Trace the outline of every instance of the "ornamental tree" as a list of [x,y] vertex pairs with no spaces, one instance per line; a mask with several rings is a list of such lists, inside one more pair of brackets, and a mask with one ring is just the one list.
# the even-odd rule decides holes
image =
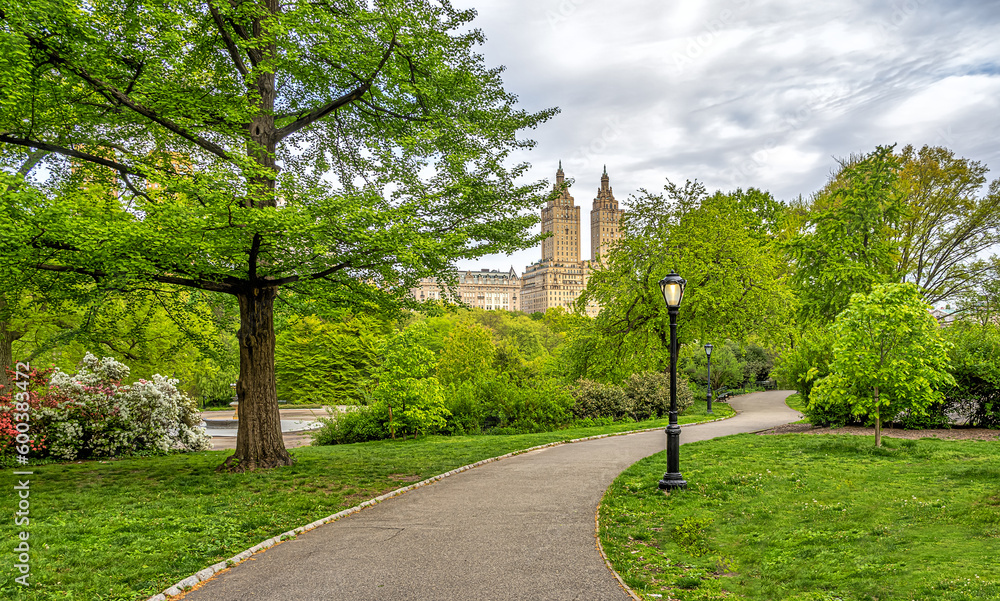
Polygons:
[[883,417],[891,418],[903,411],[923,416],[927,407],[944,399],[943,388],[956,383],[949,372],[948,343],[942,339],[936,320],[931,316],[917,286],[913,283],[876,285],[869,294],[853,294],[846,310],[838,315],[832,327],[835,340],[830,374],[814,386],[810,398],[810,408],[845,404],[857,416],[870,416],[875,421],[875,445],[881,447],[881,426]]
[[476,49],[485,36],[468,26],[476,12],[456,9],[446,0],[377,0],[373,2],[162,0],[128,2],[61,0],[0,1],[0,158],[42,150],[52,183],[33,185],[35,193],[4,194],[0,209],[0,264],[11,266],[15,277],[42,270],[74,282],[84,279],[113,290],[175,285],[235,297],[240,309],[238,395],[241,416],[235,453],[224,466],[240,471],[291,464],[281,438],[274,371],[274,305],[283,289],[328,306],[355,306],[362,301],[397,307],[416,278],[447,273],[456,259],[517,250],[537,243],[529,231],[545,184],[514,185],[527,164],[508,165],[510,153],[533,145],[516,134],[549,118],[555,110],[530,113],[515,108],[515,97],[503,90],[500,68],[488,69]]

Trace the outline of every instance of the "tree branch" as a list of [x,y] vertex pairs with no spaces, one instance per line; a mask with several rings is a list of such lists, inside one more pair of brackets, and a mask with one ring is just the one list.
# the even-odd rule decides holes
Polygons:
[[310,112],[304,116],[277,130],[275,134],[275,140],[283,139],[302,128],[328,115],[339,108],[361,98],[370,88],[376,78],[387,62],[393,49],[396,45],[397,35],[395,32],[379,64],[367,81],[354,90]]
[[80,159],[107,167],[124,174],[136,175],[141,177],[145,176],[142,172],[121,163],[88,153],[52,144],[15,137],[7,134],[0,134],[0,142],[5,142],[11,144],[42,150]]
[[249,76],[249,71],[244,63],[234,42],[228,31],[225,29],[223,19],[212,1],[208,0],[209,9],[216,24],[217,28],[221,35],[228,51],[238,71],[245,77]]
[[27,40],[37,49],[47,55],[54,65],[62,65],[72,73],[90,84],[96,91],[109,97],[139,114],[197,145],[207,151],[225,160],[232,160],[222,147],[187,130],[171,120],[159,114],[152,109],[134,101],[126,94],[111,85],[92,75],[84,68],[75,66],[63,57],[43,40],[30,35],[26,35]]

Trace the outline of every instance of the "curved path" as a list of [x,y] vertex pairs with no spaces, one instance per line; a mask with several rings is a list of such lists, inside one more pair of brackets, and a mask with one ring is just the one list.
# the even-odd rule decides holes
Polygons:
[[[315,529],[267,550],[206,582],[184,596],[185,601],[452,600],[625,600],[629,598],[605,565],[595,543],[595,512],[604,492],[616,476],[635,461],[665,449],[665,434],[661,430],[562,445],[535,451],[488,464],[439,481]],[[682,427],[681,443],[759,430],[798,420],[800,415],[783,404],[789,391],[754,393],[733,399],[731,405],[741,413],[729,420]]]

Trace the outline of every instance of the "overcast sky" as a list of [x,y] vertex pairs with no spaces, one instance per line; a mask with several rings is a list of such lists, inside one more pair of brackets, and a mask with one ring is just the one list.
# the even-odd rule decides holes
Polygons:
[[[641,188],[660,190],[666,180],[700,179],[710,190],[755,187],[769,190],[779,201],[809,195],[823,185],[840,156],[870,151],[880,144],[942,145],[991,167],[990,179],[1000,176],[1000,5],[990,0],[960,1],[905,0],[901,1],[632,0],[452,0],[457,7],[478,9],[475,24],[489,39],[481,51],[490,66],[504,65],[506,86],[528,111],[559,106],[561,113],[528,135],[539,144],[520,158],[532,163],[531,179],[553,179],[559,159],[575,184],[570,192],[582,208],[582,255],[590,257],[589,214],[605,163],[620,203]],[[540,247],[515,254],[459,263],[461,269],[514,267],[520,273],[540,256]]]

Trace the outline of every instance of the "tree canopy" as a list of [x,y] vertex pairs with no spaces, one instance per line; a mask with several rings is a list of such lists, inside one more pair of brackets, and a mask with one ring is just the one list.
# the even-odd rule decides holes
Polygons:
[[905,210],[905,203],[897,185],[899,161],[892,152],[893,147],[878,147],[875,151],[844,165],[841,171],[817,197],[803,230],[785,244],[793,265],[792,282],[800,302],[800,315],[807,320],[831,321],[847,305],[853,293],[868,293],[874,285],[891,281],[895,274],[897,262],[896,232]]
[[408,284],[420,277],[448,272],[454,260],[529,247],[537,240],[528,231],[537,218],[525,212],[540,205],[543,183],[515,185],[527,164],[508,165],[510,152],[532,146],[516,133],[548,119],[555,110],[530,113],[515,107],[516,98],[503,89],[500,68],[487,68],[476,49],[485,36],[467,25],[476,13],[429,0],[382,0],[369,4],[263,0],[237,3],[79,2],[72,0],[0,1],[0,156],[9,166],[38,150],[56,182],[4,194],[0,212],[0,256],[20,273],[38,270],[116,290],[173,285],[232,295],[240,305],[240,432],[229,468],[243,470],[291,463],[281,442],[275,393],[273,307],[280,288],[340,306],[373,299],[386,306],[400,303]]
[[[784,280],[785,267],[774,238],[780,226],[782,206],[767,193],[755,189],[708,195],[701,183],[688,181],[683,187],[668,181],[663,194],[643,192],[622,219],[621,234],[600,267],[591,274],[586,290],[578,302],[581,308],[593,301],[603,307],[594,324],[606,342],[579,340],[593,352],[603,348],[611,365],[617,361],[641,362],[647,369],[662,369],[669,344],[668,316],[658,281],[673,269],[687,280],[679,323],[679,340],[745,340],[756,334],[779,340],[788,328],[794,299]],[[600,360],[600,354],[586,358],[591,363]]]

